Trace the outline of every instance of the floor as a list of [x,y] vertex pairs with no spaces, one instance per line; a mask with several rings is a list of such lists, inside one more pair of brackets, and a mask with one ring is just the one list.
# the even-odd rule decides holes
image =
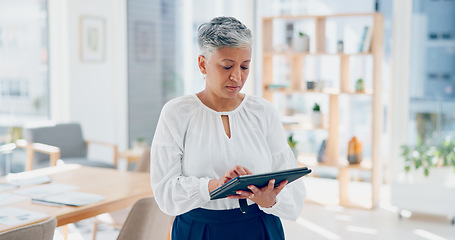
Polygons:
[[[403,217],[399,219],[397,209],[389,205],[389,189],[385,186],[382,191],[380,206],[373,210],[362,208],[345,208],[337,205],[337,182],[333,180],[317,178],[305,178],[308,195],[304,208],[299,218],[295,221],[282,220],[287,240],[299,240],[303,239],[322,240],[349,239],[349,240],[364,239],[372,240],[379,239],[400,239],[455,240],[455,228],[446,216],[425,215],[416,213],[402,212]],[[92,223],[90,219],[70,225],[70,240],[86,240],[91,239],[91,231]],[[355,198],[357,203],[366,207],[369,203],[369,184],[363,183],[354,183],[350,189],[350,197]],[[101,224],[97,237],[98,240],[115,240],[120,230]],[[63,240],[60,229],[56,229],[54,240]]]

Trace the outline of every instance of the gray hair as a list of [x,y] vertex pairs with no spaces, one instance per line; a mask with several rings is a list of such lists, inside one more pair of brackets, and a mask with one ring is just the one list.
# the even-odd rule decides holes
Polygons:
[[198,42],[201,54],[205,56],[206,58],[210,58],[211,54],[216,50],[220,48],[227,47],[252,47],[252,35],[250,30],[242,23],[234,17],[217,17],[208,22],[203,24],[199,26],[198,31]]

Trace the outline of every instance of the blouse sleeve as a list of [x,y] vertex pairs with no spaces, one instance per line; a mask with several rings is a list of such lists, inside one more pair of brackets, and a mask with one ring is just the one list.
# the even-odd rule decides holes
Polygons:
[[151,149],[151,184],[157,204],[164,213],[174,216],[179,215],[204,205],[210,201],[208,189],[209,178],[199,178],[192,176],[183,176],[182,169],[183,143],[184,129],[182,129],[182,125],[177,123],[171,114],[172,111],[165,106],[162,111],[157,126]]
[[[287,142],[285,132],[276,109],[271,104],[266,112],[268,123],[267,121],[268,128],[266,137],[272,156],[272,169],[276,171],[294,168],[298,168],[298,165],[294,155]],[[288,184],[277,196],[275,205],[270,208],[260,208],[265,212],[271,214],[290,220],[296,220],[300,214],[302,210],[306,193],[306,191],[303,179],[300,179]]]

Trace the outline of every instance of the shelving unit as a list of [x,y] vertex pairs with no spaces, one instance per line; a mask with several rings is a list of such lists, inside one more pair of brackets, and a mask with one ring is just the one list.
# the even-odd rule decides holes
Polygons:
[[[380,155],[383,113],[381,95],[382,90],[381,75],[381,66],[383,50],[383,38],[382,15],[378,13],[357,13],[353,14],[322,15],[314,16],[280,16],[263,18],[263,23],[262,75],[263,97],[272,102],[274,101],[274,94],[292,95],[297,94],[322,94],[329,97],[329,109],[327,126],[315,128],[304,123],[290,125],[286,124],[284,129],[291,130],[317,130],[328,131],[327,143],[325,153],[326,162],[318,163],[315,156],[299,155],[298,160],[302,165],[313,166],[320,166],[338,168],[339,194],[339,204],[345,206],[352,206],[348,193],[348,189],[350,181],[350,170],[358,169],[371,171],[371,177],[372,195],[371,208],[375,208],[379,202],[379,193],[382,181],[382,161]],[[339,99],[340,95],[349,95],[353,97],[360,95],[371,97],[371,122],[371,161],[364,160],[361,164],[352,165],[348,164],[346,156],[340,156],[339,135],[340,116]],[[332,18],[355,18],[358,17],[371,17],[373,30],[370,53],[332,53],[326,51],[326,20]],[[274,33],[274,21],[296,22],[309,19],[314,21],[314,36],[312,40],[315,44],[312,51],[304,53],[288,51],[275,51],[273,39]],[[305,63],[305,58],[314,56],[323,56],[338,57],[340,66],[339,79],[339,88],[323,88],[319,90],[307,90],[302,67]],[[372,87],[364,92],[356,92],[350,89],[350,58],[356,56],[371,56],[373,61]],[[290,64],[289,87],[268,88],[280,82],[274,78],[274,57],[283,57],[289,59]]]

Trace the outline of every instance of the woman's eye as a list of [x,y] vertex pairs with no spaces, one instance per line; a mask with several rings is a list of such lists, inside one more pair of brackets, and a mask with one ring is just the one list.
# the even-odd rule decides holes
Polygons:
[[228,66],[227,68],[227,66],[223,66],[224,69],[228,70],[232,68],[232,66]]
[[249,68],[247,67],[242,67],[244,66],[240,67],[244,70],[247,70]]

